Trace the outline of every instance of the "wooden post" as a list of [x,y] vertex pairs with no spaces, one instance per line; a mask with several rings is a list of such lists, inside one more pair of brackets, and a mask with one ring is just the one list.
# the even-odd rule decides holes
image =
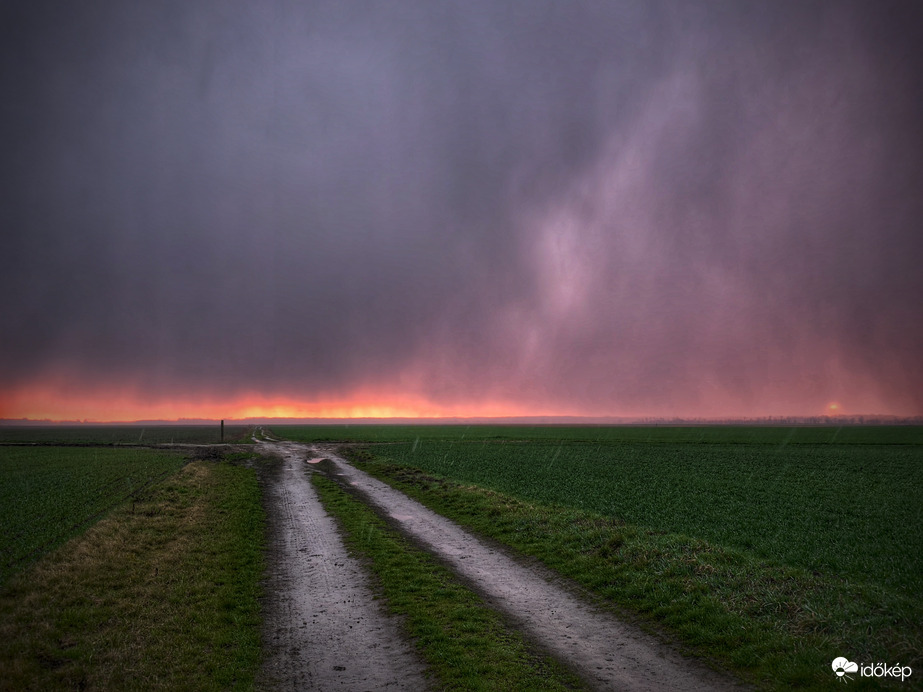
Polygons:
[[224,421],[222,418],[220,425],[220,440],[223,444],[224,438]]

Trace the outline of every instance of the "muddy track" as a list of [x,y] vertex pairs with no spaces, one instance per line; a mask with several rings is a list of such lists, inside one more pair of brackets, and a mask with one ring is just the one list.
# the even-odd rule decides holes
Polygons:
[[[515,627],[539,648],[558,659],[583,679],[590,690],[711,690],[742,689],[736,682],[678,654],[649,635],[588,604],[550,572],[532,565],[526,567],[495,546],[489,545],[400,492],[360,471],[338,456],[331,446],[260,443],[264,449],[285,450],[288,483],[298,474],[303,480],[305,461],[325,459],[324,463],[309,465],[316,470],[321,470],[349,488],[418,545],[432,553],[477,591]],[[297,589],[315,589],[313,580],[305,579]],[[281,588],[290,590],[294,584],[278,582]],[[342,600],[342,596],[328,595],[324,599]],[[311,531],[329,530],[318,524]],[[281,565],[277,569],[288,572],[287,566]],[[286,522],[297,527],[299,521]]]
[[259,450],[281,460],[276,467],[263,475],[271,539],[264,611],[264,664],[260,682],[262,688],[286,690],[422,690],[427,688],[424,667],[409,644],[401,636],[398,623],[384,612],[380,601],[375,600],[361,564],[347,554],[332,518],[326,514],[308,478],[305,447],[299,444],[260,442]]

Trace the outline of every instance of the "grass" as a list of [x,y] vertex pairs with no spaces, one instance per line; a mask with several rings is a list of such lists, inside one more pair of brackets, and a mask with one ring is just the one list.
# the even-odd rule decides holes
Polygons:
[[[114,425],[42,426],[32,425],[26,426],[0,425],[0,444],[110,445],[142,445],[176,443],[181,444],[212,444],[220,442],[220,428],[217,423],[212,425]],[[249,443],[253,427],[245,425],[226,425],[224,441],[228,443]]]
[[[820,575],[686,535],[652,530],[578,508],[532,502],[484,488],[431,475],[411,467],[383,463],[371,455],[352,454],[363,468],[459,523],[537,559],[579,583],[625,615],[633,612],[642,624],[667,632],[692,653],[714,661],[767,688],[828,688],[831,681],[830,660],[842,654],[856,661],[895,661],[920,669],[923,646],[923,609],[918,599],[833,575]],[[878,686],[867,680],[856,680],[858,690]]]
[[0,536],[0,587],[12,575],[82,530],[116,505],[139,492],[146,486],[176,471],[186,461],[180,454],[145,449],[23,447],[0,447],[0,526],[5,527]]
[[413,440],[380,448],[377,452],[393,462],[488,488],[534,502],[571,507],[657,531],[689,535],[766,560],[884,588],[913,598],[923,592],[923,445],[805,444],[780,446],[764,444],[715,444],[547,442]]
[[[342,426],[343,437],[388,443],[377,452],[392,461],[532,501],[578,508],[648,529],[692,536],[766,560],[879,587],[916,599],[923,590],[923,428],[918,426],[814,427],[638,427]],[[291,438],[330,437],[335,427],[274,428]]]
[[403,617],[406,628],[437,680],[438,689],[447,690],[563,690],[578,688],[579,681],[550,659],[532,653],[517,633],[506,628],[496,613],[486,606],[480,598],[457,581],[447,569],[392,530],[362,502],[353,498],[332,481],[315,473],[312,479],[327,510],[333,515],[344,530],[347,549],[367,562],[375,576],[378,588],[392,611]]
[[784,446],[806,444],[906,444],[923,445],[923,426],[850,425],[846,426],[749,426],[745,425],[703,426],[668,426],[492,425],[419,425],[327,424],[323,425],[274,425],[270,428],[276,436],[297,441],[375,442],[380,443],[414,441],[459,441],[574,442],[614,445],[626,443],[661,444],[735,444]]
[[263,517],[255,471],[225,462],[198,460],[143,490],[133,502],[125,502],[86,531],[7,581],[0,593],[0,690],[92,689],[174,690],[252,689],[259,658],[259,581],[262,575]]

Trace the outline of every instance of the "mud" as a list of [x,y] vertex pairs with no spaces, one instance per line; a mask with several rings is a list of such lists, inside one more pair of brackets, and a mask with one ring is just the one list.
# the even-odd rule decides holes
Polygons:
[[562,579],[541,568],[521,564],[499,549],[486,544],[447,519],[354,467],[334,453],[333,448],[319,446],[305,452],[312,457],[323,456],[330,460],[319,466],[327,472],[337,475],[383,514],[391,518],[403,532],[438,557],[481,594],[530,640],[573,670],[593,690],[715,690],[742,689],[737,682],[679,654],[651,636],[620,621],[610,613],[596,609],[560,583]]
[[258,444],[259,451],[281,459],[273,470],[264,473],[265,494],[270,526],[271,541],[264,607],[264,664],[259,685],[263,689],[292,690],[424,690],[428,688],[424,667],[400,632],[399,623],[385,613],[367,585],[367,577],[361,565],[347,554],[333,519],[326,514],[309,480],[305,461],[312,458],[303,445],[265,441]]

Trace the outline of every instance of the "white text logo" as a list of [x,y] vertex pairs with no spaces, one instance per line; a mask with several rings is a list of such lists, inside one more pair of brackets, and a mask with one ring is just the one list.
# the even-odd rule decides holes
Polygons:
[[845,682],[852,679],[851,674],[859,673],[861,677],[880,678],[888,677],[899,678],[902,682],[912,675],[911,666],[902,666],[898,664],[891,666],[885,663],[865,664],[860,665],[843,657],[836,657],[832,663],[832,669],[840,681]]

